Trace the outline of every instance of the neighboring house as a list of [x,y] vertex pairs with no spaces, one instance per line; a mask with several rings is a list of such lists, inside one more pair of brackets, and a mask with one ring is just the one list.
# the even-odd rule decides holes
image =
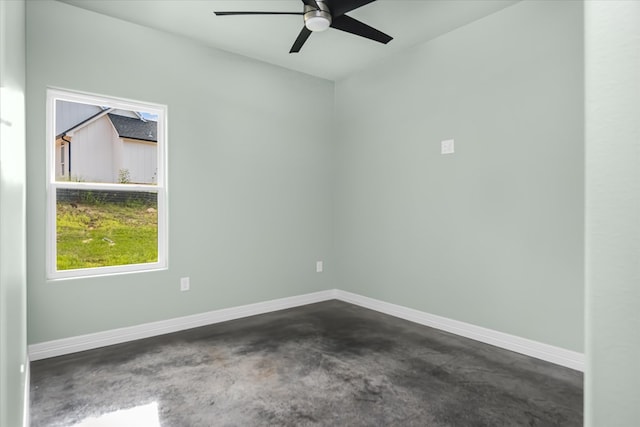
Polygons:
[[140,113],[97,106],[58,101],[56,108],[56,141],[55,172],[57,180],[70,180],[112,183],[125,182],[145,184],[156,184],[157,164],[157,122],[144,119]]

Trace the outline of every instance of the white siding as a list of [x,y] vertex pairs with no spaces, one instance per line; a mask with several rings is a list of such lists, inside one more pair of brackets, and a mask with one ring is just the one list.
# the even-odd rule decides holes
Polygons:
[[157,143],[151,143],[137,142],[125,140],[123,147],[123,168],[128,169],[130,176],[131,183],[140,183],[149,184],[156,183],[157,165]]
[[116,131],[114,130],[112,133],[112,137],[111,141],[113,153],[112,172],[116,178],[116,182],[119,182],[119,175],[120,169],[125,168],[125,160],[124,144],[121,138],[120,139]]
[[89,182],[106,182],[110,183],[117,182],[117,171],[114,175],[113,160],[113,150],[112,137],[115,132],[108,117],[104,116],[91,124],[76,131],[71,138],[71,169],[70,174],[73,179]]

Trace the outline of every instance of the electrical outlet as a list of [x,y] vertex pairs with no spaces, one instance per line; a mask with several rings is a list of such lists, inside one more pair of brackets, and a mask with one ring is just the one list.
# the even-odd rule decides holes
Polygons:
[[323,261],[317,261],[316,264],[316,272],[320,273],[323,272]]
[[190,281],[189,277],[184,277],[180,279],[180,290],[182,291],[186,291],[190,290]]

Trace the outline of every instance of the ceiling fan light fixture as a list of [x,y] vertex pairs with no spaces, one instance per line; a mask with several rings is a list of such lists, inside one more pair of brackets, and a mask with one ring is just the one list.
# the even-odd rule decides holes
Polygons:
[[305,25],[307,29],[313,32],[318,32],[327,30],[330,26],[332,22],[332,19],[330,11],[325,3],[321,0],[316,0],[316,4],[318,5],[318,9],[305,5],[304,18]]
[[314,16],[305,20],[305,26],[311,31],[315,32],[324,31],[329,28],[331,23],[329,19],[319,16]]

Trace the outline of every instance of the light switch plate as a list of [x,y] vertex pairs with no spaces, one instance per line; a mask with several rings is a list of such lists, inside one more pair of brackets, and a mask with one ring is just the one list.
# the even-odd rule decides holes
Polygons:
[[453,138],[448,140],[443,140],[441,143],[441,154],[453,154],[454,152],[454,142]]

